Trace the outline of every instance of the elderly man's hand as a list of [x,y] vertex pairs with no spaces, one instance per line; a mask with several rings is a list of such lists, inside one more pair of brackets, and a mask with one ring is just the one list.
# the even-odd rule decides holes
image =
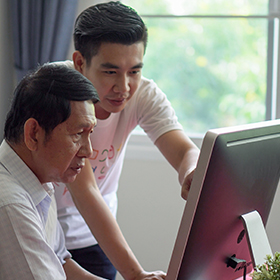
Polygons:
[[165,279],[166,275],[165,273],[161,271],[157,271],[151,272],[142,271],[135,279],[136,280],[161,280]]

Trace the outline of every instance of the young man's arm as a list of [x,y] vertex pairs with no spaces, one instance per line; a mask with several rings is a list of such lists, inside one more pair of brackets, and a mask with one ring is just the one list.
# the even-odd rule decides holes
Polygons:
[[195,170],[199,154],[199,150],[191,140],[187,137],[183,131],[179,130],[173,130],[166,133],[161,136],[156,140],[155,144],[164,156],[168,161],[175,169],[178,173],[180,183],[182,187],[181,194],[182,198],[187,199],[191,182],[193,177],[194,170]]
[[161,280],[165,278],[165,274],[162,272],[155,272],[151,273],[145,272],[139,263],[125,240],[117,223],[104,200],[97,186],[92,169],[88,160],[86,160],[86,165],[73,183],[67,185],[74,201],[78,209],[88,225],[99,244],[115,267],[125,279],[134,280]]

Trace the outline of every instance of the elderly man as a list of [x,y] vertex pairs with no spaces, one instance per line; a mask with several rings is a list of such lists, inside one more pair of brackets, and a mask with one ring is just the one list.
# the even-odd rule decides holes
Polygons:
[[[52,64],[46,64],[23,79],[16,89],[14,99],[6,120],[5,127],[4,139],[0,147],[0,245],[0,279],[56,279],[89,279],[96,280],[101,278],[86,271],[72,259],[70,253],[66,250],[64,236],[56,215],[56,204],[54,198],[54,190],[52,182],[72,183],[82,170],[88,157],[92,154],[90,136],[96,124],[94,105],[98,100],[97,94],[92,84],[77,71],[64,66]],[[117,234],[112,243],[109,236],[101,240],[101,244],[106,247],[109,242],[115,250],[110,250],[110,256],[114,258],[120,257],[116,265],[127,279],[162,279],[163,273],[150,274],[143,271],[124,239],[107,206],[98,201],[89,210],[95,211],[101,209],[102,213],[95,219],[107,225]],[[77,202],[87,205],[93,202],[83,195],[84,191],[72,190],[78,194]]]
[[66,279],[66,274],[68,279],[102,279],[87,272],[74,262],[65,247],[64,237],[56,216],[56,206],[52,181],[72,182],[85,164],[85,159],[91,155],[92,151],[89,136],[95,126],[96,121],[93,103],[98,101],[96,91],[90,82],[75,71],[65,67],[47,64],[23,79],[16,89],[14,99],[6,120],[4,139],[0,148],[0,215],[1,219],[0,228],[0,279]]

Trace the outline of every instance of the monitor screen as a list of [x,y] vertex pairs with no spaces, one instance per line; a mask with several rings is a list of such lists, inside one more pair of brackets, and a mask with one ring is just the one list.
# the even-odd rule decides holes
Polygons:
[[[264,225],[266,224],[280,177],[280,121],[269,121],[259,123],[211,130],[206,133],[202,145],[199,159],[182,218],[169,266],[166,280],[228,280],[242,277],[245,265],[250,272],[253,268],[252,261],[243,224],[240,216],[255,210],[259,213]],[[232,256],[245,260],[245,264],[233,268],[227,265],[227,259]]]

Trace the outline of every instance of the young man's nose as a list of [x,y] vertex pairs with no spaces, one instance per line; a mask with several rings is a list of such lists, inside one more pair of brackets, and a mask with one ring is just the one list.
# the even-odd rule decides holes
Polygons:
[[117,93],[124,93],[129,92],[130,88],[129,83],[129,78],[127,76],[123,76],[119,78],[118,78],[114,87],[114,91]]

